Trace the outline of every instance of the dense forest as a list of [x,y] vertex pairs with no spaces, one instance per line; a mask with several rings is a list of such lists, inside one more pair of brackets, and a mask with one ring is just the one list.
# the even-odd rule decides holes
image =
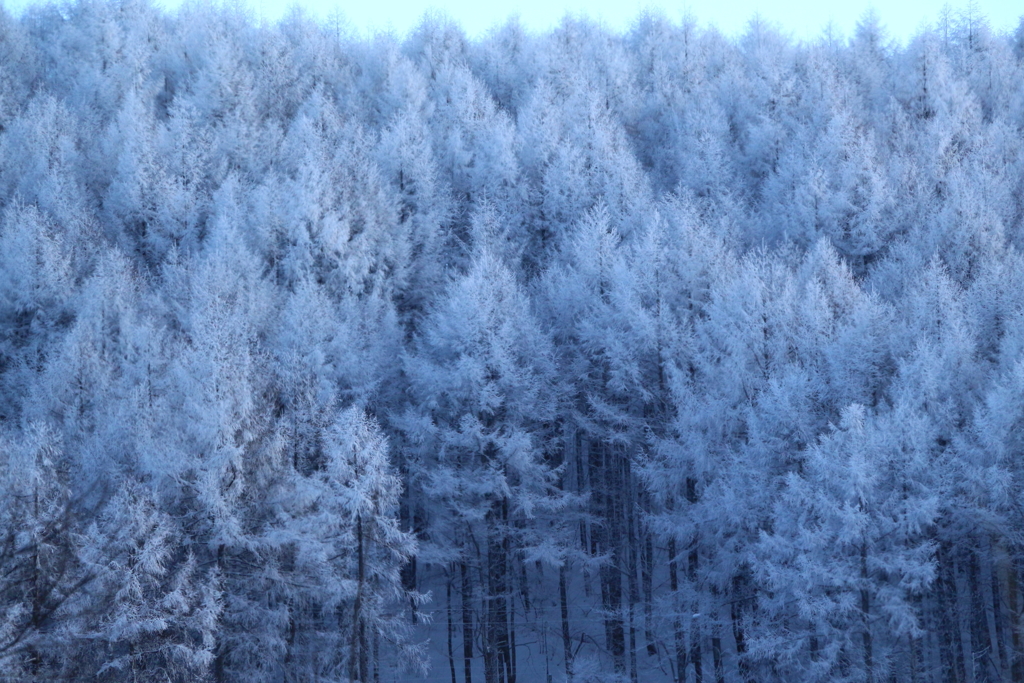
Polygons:
[[512,21],[473,41],[447,18],[428,15],[411,34],[364,37],[297,12],[271,26],[236,8],[201,3],[170,13],[138,0],[83,0],[0,14],[0,681],[499,683],[992,683],[1024,678],[1024,30],[998,34],[972,9],[946,11],[906,44],[889,39],[877,18],[866,14],[853,35],[799,42],[758,17],[735,40],[691,22],[644,14],[623,34],[577,17],[539,35]]

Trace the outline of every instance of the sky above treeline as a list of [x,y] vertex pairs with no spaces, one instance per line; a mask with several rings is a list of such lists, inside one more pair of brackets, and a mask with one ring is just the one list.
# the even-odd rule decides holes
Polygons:
[[[858,0],[852,2],[826,3],[819,0],[740,0],[691,2],[686,0],[488,0],[375,0],[358,2],[331,0],[241,0],[241,4],[250,6],[255,16],[267,21],[276,21],[297,6],[318,17],[333,18],[340,14],[351,29],[358,33],[392,30],[402,34],[414,27],[427,12],[438,11],[456,20],[471,37],[477,37],[514,16],[530,31],[550,30],[567,14],[588,16],[615,30],[626,30],[643,10],[654,10],[674,20],[688,14],[704,26],[715,26],[726,35],[734,36],[742,33],[755,15],[775,24],[798,40],[812,40],[824,34],[830,24],[834,35],[851,35],[858,21],[869,11],[876,11],[891,38],[904,41],[922,29],[936,24],[946,7],[953,16],[969,13],[984,18],[996,32],[1013,31],[1019,25],[1024,9],[1018,0],[980,0],[949,4],[935,0],[905,0],[880,6]],[[18,13],[37,0],[0,0],[11,11]],[[183,0],[155,0],[167,9],[177,7]]]

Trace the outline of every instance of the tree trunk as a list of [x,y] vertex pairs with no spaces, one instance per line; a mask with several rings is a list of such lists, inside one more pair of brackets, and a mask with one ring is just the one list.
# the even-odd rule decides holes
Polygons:
[[998,629],[998,594],[999,586],[996,578],[992,560],[994,545],[990,536],[986,535],[981,548],[977,555],[979,579],[978,588],[988,639],[988,645],[989,655],[986,659],[988,666],[988,678],[992,681],[1006,680],[1006,671],[1002,661],[1001,644]]
[[561,613],[561,623],[566,681],[572,683],[574,679],[573,658],[571,635],[569,623],[567,589],[567,573],[566,566],[564,563],[559,569],[559,590]]
[[686,651],[681,619],[681,613],[682,607],[678,591],[678,569],[676,540],[670,537],[668,541],[670,590],[675,599],[676,611],[673,617],[673,639],[676,657],[675,667],[676,671],[676,683],[684,683],[686,675]]
[[507,504],[504,500],[494,506],[489,514],[491,527],[488,540],[487,562],[488,566],[488,590],[485,613],[487,620],[484,630],[485,683],[511,683],[508,678],[511,663],[509,641],[508,610],[508,575]]
[[645,531],[644,536],[643,578],[642,576],[644,595],[645,623],[645,636],[647,653],[649,657],[657,657],[657,649],[653,634],[653,623],[654,619],[653,608],[653,577],[654,555],[652,534]]
[[[43,538],[37,533],[33,533],[31,559],[31,575],[29,579],[29,600],[31,607],[30,628],[31,632],[39,629],[42,623],[44,589],[43,585],[43,571],[41,549]],[[41,674],[42,666],[42,654],[36,646],[30,643],[27,648],[28,670],[35,678]],[[40,511],[38,487],[33,492],[33,522],[39,525]]]
[[592,444],[590,451],[592,473],[602,473],[603,486],[591,488],[592,499],[597,515],[603,522],[592,530],[591,536],[595,554],[607,553],[610,557],[600,568],[601,595],[604,621],[606,648],[613,660],[614,672],[621,674],[625,673],[625,634],[622,613],[622,579],[620,569],[621,553],[619,548],[622,530],[616,502],[621,485],[613,457],[607,444]]
[[867,683],[874,683],[873,641],[871,632],[870,599],[870,593],[867,585],[869,578],[867,566],[867,548],[866,543],[861,545],[860,554],[860,577],[863,584],[860,591],[860,606],[862,622],[862,642],[864,663]]
[[[414,503],[411,499],[413,488],[408,476],[407,468],[404,468],[403,474],[404,478],[403,493],[400,499],[399,510],[400,520],[404,529],[418,537],[419,530],[417,527]],[[401,584],[405,591],[410,597],[410,617],[413,625],[418,624],[418,607],[415,600],[412,596],[417,590],[417,561],[414,554],[401,568],[400,573]]]
[[[703,668],[701,644],[701,635],[698,622],[691,616],[690,643],[690,659],[694,668],[694,677],[695,683],[703,683]],[[696,593],[698,582],[699,556],[698,539],[694,539],[688,557],[688,577],[692,590]],[[694,505],[698,499],[696,487],[696,481],[692,478],[686,478],[686,496],[689,504]],[[700,607],[698,603],[691,605],[692,613],[699,613]]]
[[959,631],[955,627],[957,620],[955,607],[951,603],[955,598],[955,590],[951,590],[952,581],[949,577],[950,570],[947,563],[945,550],[940,546],[937,556],[938,574],[935,589],[935,594],[937,601],[938,621],[937,625],[939,634],[940,645],[938,649],[942,660],[942,669],[948,673],[947,680],[951,683],[961,683],[963,678],[958,635]]
[[380,635],[378,631],[375,631],[373,637],[373,679],[374,683],[380,683]]
[[925,632],[921,642],[921,660],[924,676],[924,683],[931,683],[937,674],[942,671],[942,656],[940,650],[941,643],[939,635],[939,625],[942,621],[941,612],[937,600],[933,599],[935,591],[939,588],[939,582],[936,581],[933,591],[926,596],[921,596],[918,601],[921,613],[925,621],[924,628]]
[[918,639],[908,635],[908,663],[910,683],[919,683],[918,664],[918,648],[919,643]]
[[[213,668],[214,679],[216,683],[225,683],[226,679],[226,666],[229,653],[229,647],[224,636],[223,629],[218,629],[217,634],[217,645]],[[226,572],[226,564],[224,554],[224,545],[219,545],[217,551],[215,563],[219,574],[223,576]]]
[[[691,625],[689,636],[690,640],[690,652],[689,657],[694,669],[694,679],[695,683],[703,683],[703,666],[701,642],[701,631],[696,618],[691,617],[690,621]],[[695,553],[691,552],[690,556],[691,560],[691,567],[695,566],[692,564]]]
[[740,674],[740,680],[744,683],[751,680],[749,665],[745,657],[746,651],[746,636],[743,628],[741,602],[745,597],[742,589],[744,582],[740,575],[733,577],[732,588],[732,598],[730,607],[733,635],[736,646],[737,663]]
[[517,672],[516,649],[515,612],[514,602],[510,601],[509,608],[509,637],[508,658],[506,664],[506,677],[508,683],[516,683]]
[[1009,680],[1013,683],[1024,683],[1024,658],[1022,652],[1020,621],[1020,600],[1016,565],[1007,549],[1004,541],[1000,540],[995,546],[994,555],[1002,599],[999,604],[1005,604],[1004,633],[1004,650],[1007,656],[1003,667],[1009,671]]
[[724,672],[721,637],[716,634],[711,640],[714,669],[716,683],[724,683]]
[[370,670],[369,651],[369,645],[367,637],[365,620],[361,620],[359,627],[359,682],[369,683]]
[[605,508],[605,522],[609,528],[607,548],[610,555],[610,561],[602,567],[602,578],[606,589],[603,593],[607,599],[604,606],[609,624],[609,634],[608,649],[612,656],[615,672],[623,675],[626,671],[626,660],[625,627],[623,615],[623,595],[622,574],[624,555],[623,541],[625,536],[623,525],[624,521],[621,511],[622,496],[624,483],[620,475],[617,459],[614,449],[604,443],[606,486],[604,494]]
[[362,597],[365,579],[365,567],[363,533],[361,515],[356,520],[357,567],[357,586],[355,599],[353,603],[352,629],[349,668],[349,675],[352,680],[365,681],[365,663],[364,646],[365,634],[362,621]]
[[447,649],[449,664],[451,683],[457,683],[456,670],[454,652],[454,627],[452,603],[452,577],[450,577],[446,584],[447,627]]
[[472,582],[467,565],[464,562],[460,564],[463,646],[464,672],[464,683],[472,683],[473,632],[472,618],[473,602]]
[[[574,429],[572,442],[575,446],[575,456],[574,461],[576,465],[577,492],[581,494],[589,492],[593,495],[597,494],[590,485],[590,462],[593,457],[589,442],[584,440],[582,434],[578,429]],[[596,542],[588,521],[589,515],[585,515],[580,522],[580,546],[584,554],[596,555]],[[588,566],[585,562],[582,571],[584,596],[589,599],[591,595],[591,586],[592,576]],[[595,510],[599,507],[591,500]],[[584,448],[589,449],[584,455]]]
[[971,623],[971,608],[968,584],[961,561],[953,564],[953,575],[955,591],[957,624],[959,628],[960,641],[964,666],[964,683],[976,683],[977,675],[974,658],[974,653]]
[[637,653],[639,636],[636,626],[636,608],[641,602],[639,577],[641,525],[636,513],[637,508],[634,497],[635,493],[635,483],[629,475],[628,468],[628,460],[623,458],[623,477],[629,494],[627,509],[624,510],[626,527],[630,532],[625,539],[628,575],[629,605],[628,611],[629,629],[629,659],[630,679],[632,683],[638,683],[638,664]]

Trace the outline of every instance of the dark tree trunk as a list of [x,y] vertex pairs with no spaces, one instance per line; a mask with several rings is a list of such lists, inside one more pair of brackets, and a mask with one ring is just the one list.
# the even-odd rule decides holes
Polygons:
[[[694,668],[694,677],[695,683],[703,683],[703,667],[700,630],[695,618],[691,618],[690,643],[690,659]],[[699,557],[698,539],[694,539],[688,557],[688,566],[687,575],[692,587],[696,587],[698,583]],[[686,481],[686,496],[689,504],[693,505],[698,501],[697,495],[696,480],[688,477]],[[694,612],[698,613],[699,605],[693,605]]]
[[989,652],[989,679],[993,681],[1006,680],[1008,676],[999,625],[999,586],[993,561],[995,545],[990,536],[986,536],[985,544],[978,555],[978,571],[980,578],[978,584],[985,629],[987,636],[987,645]]
[[861,568],[861,580],[864,584],[860,591],[860,606],[863,623],[862,640],[864,663],[867,683],[874,683],[873,642],[871,628],[871,614],[870,593],[866,585],[869,579],[867,564],[867,548],[865,543],[861,548],[860,552]]
[[452,583],[453,577],[450,576],[446,584],[447,627],[447,651],[449,664],[451,683],[457,683],[456,670],[454,651],[454,625],[452,603]]
[[473,596],[472,583],[467,565],[463,562],[460,566],[463,645],[464,673],[464,683],[472,683],[473,632],[472,616],[473,612]]
[[712,651],[714,667],[715,679],[716,683],[724,683],[724,671],[722,653],[722,647],[721,638],[716,634],[711,640]]
[[374,683],[380,683],[380,633],[375,631],[373,638],[373,679]]
[[1013,683],[1024,683],[1024,657],[1022,657],[1022,647],[1020,625],[1020,600],[1019,596],[1017,566],[1007,549],[1004,542],[1000,541],[996,544],[995,557],[1001,597],[999,604],[1006,607],[1000,611],[1006,614],[1000,621],[1004,631],[1003,637],[1005,656],[1004,668],[1009,670],[1009,680]]
[[[415,598],[411,597],[417,591],[417,561],[414,555],[401,567],[400,576],[403,589],[410,597],[410,617],[413,625],[418,624],[418,609]],[[409,482],[406,474],[406,479],[399,507],[400,520],[404,529],[418,536],[419,531],[413,502],[411,498],[412,487]]]
[[654,555],[652,533],[644,532],[644,555],[642,564],[645,618],[645,636],[647,653],[650,658],[658,655],[653,633],[653,623],[654,619],[653,610],[653,577]]
[[561,623],[565,669],[567,683],[572,683],[574,679],[572,646],[568,610],[567,583],[567,571],[564,563],[559,569],[559,590],[561,613]]
[[940,548],[937,558],[937,578],[934,590],[939,615],[938,624],[940,646],[939,650],[943,670],[946,674],[945,680],[951,683],[959,683],[963,680],[962,669],[959,657],[959,644],[955,629],[952,625],[957,623],[955,612],[951,605],[950,587],[951,581],[947,580],[947,568],[945,562],[945,555]]
[[[229,646],[226,640],[223,630],[218,630],[217,637],[218,642],[213,667],[213,675],[216,683],[225,683],[226,679],[226,669],[229,652]],[[217,550],[216,559],[216,566],[219,572],[226,573],[226,563],[224,549],[224,545],[219,545]]]
[[608,560],[602,564],[599,573],[606,648],[613,660],[614,670],[618,673],[625,673],[625,633],[622,615],[622,579],[620,569],[621,554],[617,546],[621,533],[621,521],[618,517],[616,499],[621,490],[617,469],[609,447],[602,443],[590,443],[591,499],[595,515],[601,522],[591,530],[591,551],[593,555],[608,554]]
[[365,620],[360,622],[359,629],[359,681],[368,683],[370,675],[369,642],[367,636]]
[[357,588],[353,608],[351,643],[350,654],[350,676],[353,680],[366,681],[365,630],[362,615],[362,601],[365,578],[365,568],[363,530],[361,517],[357,517],[356,528],[357,562]]
[[604,456],[605,489],[603,493],[604,511],[603,515],[608,531],[606,538],[606,550],[610,556],[608,562],[602,566],[602,593],[607,625],[607,647],[612,657],[616,673],[625,673],[625,628],[623,616],[623,594],[622,575],[624,530],[623,525],[624,520],[621,512],[624,483],[621,476],[617,455],[611,447],[603,443],[600,449]]
[[632,683],[638,683],[638,661],[637,654],[639,635],[636,626],[637,620],[636,609],[641,603],[641,599],[639,577],[641,525],[636,513],[637,509],[634,498],[635,492],[634,483],[629,475],[629,461],[623,458],[623,474],[622,478],[628,488],[629,496],[624,512],[625,520],[625,527],[631,531],[624,539],[625,553],[627,558],[629,601],[628,615],[629,625],[629,659],[630,679]]
[[511,683],[508,679],[508,674],[511,667],[509,626],[508,621],[508,551],[507,528],[507,502],[503,501],[494,506],[489,514],[491,530],[488,545],[487,561],[488,565],[488,588],[484,645],[485,677],[486,683]]
[[746,658],[746,635],[743,627],[741,602],[746,598],[742,575],[738,575],[733,578],[732,587],[732,599],[730,608],[733,634],[736,645],[736,650],[741,682],[746,683],[751,680],[750,668]]
[[685,641],[682,628],[681,614],[682,606],[679,601],[678,594],[679,583],[678,578],[677,544],[675,538],[669,538],[668,543],[670,588],[672,595],[676,597],[676,612],[673,618],[673,639],[676,657],[676,683],[683,683],[685,679],[686,661],[687,657]]
[[952,563],[952,581],[955,599],[955,606],[964,666],[964,683],[975,683],[977,679],[977,672],[975,663],[974,630],[972,626],[973,614],[970,591],[968,584],[970,578],[966,573],[969,568],[964,566],[964,560],[959,558]]

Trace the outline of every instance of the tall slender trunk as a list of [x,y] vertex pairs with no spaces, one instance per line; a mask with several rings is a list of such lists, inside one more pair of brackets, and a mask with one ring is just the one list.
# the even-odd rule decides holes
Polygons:
[[559,569],[559,591],[561,614],[561,623],[566,681],[572,683],[574,679],[573,654],[572,649],[571,634],[569,622],[567,588],[567,571],[564,563]]
[[951,683],[961,683],[963,679],[961,656],[959,645],[959,630],[954,626],[957,622],[955,606],[951,604],[955,599],[955,590],[950,590],[953,582],[949,576],[950,570],[946,550],[941,544],[937,553],[938,576],[935,589],[938,616],[939,650],[943,670],[950,672],[947,680]]
[[[222,628],[217,630],[217,642],[216,653],[213,665],[213,675],[215,683],[224,683],[226,679],[226,667],[230,649],[225,637],[225,635]],[[224,576],[227,570],[226,565],[224,549],[224,544],[218,546],[216,555],[215,564],[218,574]]]
[[964,665],[964,683],[975,683],[977,680],[971,623],[971,609],[968,582],[962,562],[954,562],[952,569],[955,593],[957,624],[959,628],[960,640]]
[[750,666],[745,656],[747,651],[746,642],[746,635],[743,627],[741,603],[744,598],[744,581],[742,575],[735,575],[732,582],[732,598],[730,607],[733,635],[736,646],[737,663],[740,674],[740,680],[744,683],[751,680]]
[[638,670],[637,647],[638,634],[635,625],[635,607],[636,603],[631,598],[628,608],[628,623],[629,646],[628,650],[629,658],[629,669],[630,679],[632,683],[638,683]]
[[503,500],[494,505],[489,515],[490,528],[488,541],[487,560],[488,570],[487,574],[486,623],[484,630],[485,637],[484,642],[485,678],[486,683],[511,683],[508,679],[511,664],[508,617],[508,575],[507,502]]
[[357,565],[357,583],[356,594],[353,605],[352,628],[349,667],[349,677],[354,680],[365,681],[365,655],[363,651],[365,636],[362,617],[362,601],[365,578],[365,568],[362,518],[358,515],[356,523]]
[[908,663],[910,683],[919,683],[918,662],[919,639],[912,636],[908,636]]
[[457,683],[456,670],[454,652],[454,625],[452,603],[452,583],[453,577],[449,576],[446,586],[447,629],[447,651],[449,664],[451,683]]
[[359,627],[359,676],[358,680],[367,683],[369,682],[370,671],[369,660],[370,651],[365,620],[361,620]]
[[989,656],[985,659],[988,664],[988,679],[994,681],[1005,680],[1007,672],[1004,667],[998,625],[998,595],[999,585],[996,579],[993,561],[993,551],[994,545],[990,536],[986,535],[980,550],[977,554],[979,579],[977,583],[988,641]]
[[714,627],[714,632],[711,639],[712,655],[714,669],[715,683],[724,683],[724,669],[723,654],[721,634],[721,621],[718,617],[717,610],[717,605],[720,600],[719,592],[712,588],[712,598],[715,602]]
[[[701,632],[696,619],[691,617],[690,642],[690,656],[694,669],[694,677],[695,683],[703,683],[703,668],[701,644]],[[697,592],[699,561],[699,539],[695,537],[688,556],[688,577],[693,591]],[[686,481],[686,497],[690,505],[696,504],[698,497],[696,486],[696,480],[688,477]],[[693,606],[693,613],[700,614],[699,603]]]
[[685,682],[686,670],[686,656],[685,642],[682,628],[681,613],[682,607],[678,595],[678,572],[677,547],[675,538],[668,538],[670,592],[674,597],[676,606],[673,621],[673,640],[676,657],[676,679],[677,683]]
[[653,578],[654,554],[652,534],[645,530],[644,537],[644,555],[642,565],[643,575],[642,579],[644,595],[645,625],[645,636],[647,653],[650,658],[658,655],[653,633],[654,626],[653,599]]
[[[31,574],[29,582],[29,599],[31,607],[31,628],[36,629],[41,626],[43,610],[43,598],[44,590],[42,585],[43,575],[41,548],[43,541],[42,537],[34,533],[31,557]],[[39,676],[42,668],[42,654],[36,646],[30,643],[27,648],[28,668],[33,677]],[[39,493],[37,487],[33,491],[33,521],[37,524],[40,516],[39,507]]]
[[1013,683],[1024,683],[1024,658],[1022,652],[1020,621],[1020,599],[1016,564],[1007,549],[1005,541],[1001,540],[995,546],[994,555],[1002,599],[999,604],[1005,604],[1005,618],[1001,621],[1004,625],[1004,650],[1007,656],[1003,667],[1009,671],[1009,680]]
[[[399,514],[403,529],[417,536],[420,529],[417,529],[415,508],[412,499],[412,488],[407,471],[403,471],[404,481],[403,490],[399,506]],[[410,597],[410,617],[413,625],[418,624],[418,607],[414,597],[417,587],[417,564],[416,557],[412,556],[401,568],[400,577],[403,589]]]
[[373,637],[373,683],[380,683],[380,634],[375,629]]
[[608,649],[612,656],[615,673],[624,674],[626,670],[626,660],[625,627],[623,615],[623,595],[622,574],[624,555],[623,541],[625,536],[623,525],[622,503],[624,483],[621,476],[617,455],[609,444],[603,444],[604,457],[605,489],[603,496],[605,505],[604,518],[609,531],[606,538],[610,559],[602,568],[602,582],[605,588],[602,592],[606,599],[604,607],[608,624]]
[[510,600],[509,611],[509,638],[508,657],[506,663],[506,675],[508,683],[516,683],[517,674],[516,645],[515,616],[515,605]]
[[636,609],[641,601],[639,578],[641,523],[637,514],[637,505],[635,499],[635,486],[630,475],[628,459],[623,458],[623,468],[622,479],[626,484],[627,492],[623,496],[628,495],[626,508],[624,511],[626,528],[630,530],[624,540],[627,560],[629,600],[628,615],[630,680],[634,683],[638,683],[638,663],[637,654],[639,635],[636,626],[637,622]]
[[867,566],[867,547],[865,542],[860,549],[860,577],[863,584],[860,591],[860,605],[862,621],[862,644],[867,683],[873,683],[874,679],[873,644],[871,629],[870,600],[870,593],[867,587],[869,576]]
[[[584,440],[582,435],[578,428],[574,428],[572,441],[574,445],[575,455],[574,460],[576,467],[577,492],[581,494],[588,493],[592,496],[596,494],[590,485],[590,463],[592,456],[589,442]],[[580,520],[580,546],[584,554],[596,555],[596,543],[592,532],[588,524],[587,515]],[[591,586],[592,576],[588,564],[584,563],[582,570],[584,596],[589,599],[591,595]],[[587,451],[584,458],[584,444],[586,444]],[[596,508],[596,504],[591,497],[592,505]]]
[[937,625],[940,621],[937,602],[934,598],[934,594],[938,587],[937,581],[934,589],[930,594],[919,596],[917,600],[918,610],[922,616],[924,633],[919,643],[919,656],[925,683],[931,683],[933,673],[942,671],[942,658],[939,650],[940,644]]
[[[615,673],[625,673],[625,634],[622,613],[622,580],[620,570],[621,551],[618,546],[621,538],[621,522],[618,515],[616,500],[621,489],[617,469],[613,464],[614,459],[607,444],[592,442],[590,450],[590,470],[592,474],[591,498],[597,517],[603,521],[591,530],[592,553],[596,555],[607,553],[609,557],[599,570],[606,649],[611,654]],[[600,485],[594,487],[594,478]]]
[[472,683],[473,632],[472,616],[473,612],[473,594],[472,583],[467,565],[464,561],[460,566],[463,645],[464,675],[464,683]]
[[[689,657],[694,669],[694,679],[695,683],[703,683],[703,669],[702,636],[701,630],[697,618],[691,617],[691,627],[689,635],[690,639],[690,653]],[[697,555],[695,551],[691,551],[689,557],[690,561],[689,565],[690,569],[691,581],[695,572]]]
[[[513,568],[512,543],[510,535],[507,531],[502,540],[502,544],[506,576],[505,601],[506,625],[506,635],[504,653],[505,679],[507,683],[516,683],[516,644],[515,621],[515,601],[513,587]],[[508,502],[503,500],[502,514],[506,530],[510,529]],[[525,591],[525,583],[521,589]]]

